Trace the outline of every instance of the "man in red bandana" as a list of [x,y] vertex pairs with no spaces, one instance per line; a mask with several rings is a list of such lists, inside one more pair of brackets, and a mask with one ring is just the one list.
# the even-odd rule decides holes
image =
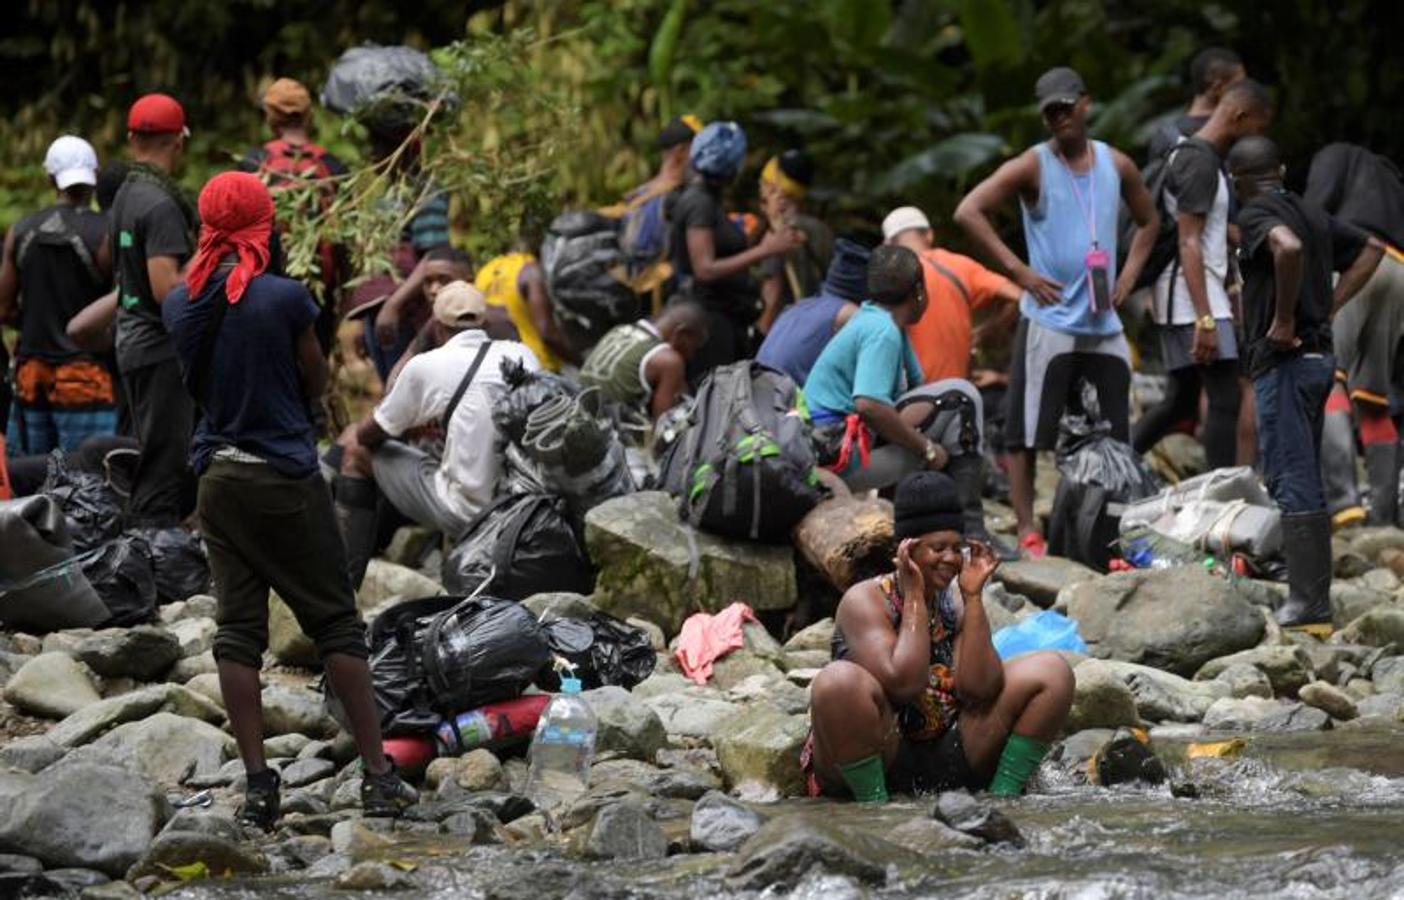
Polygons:
[[271,830],[279,815],[279,778],[264,759],[259,671],[268,636],[268,591],[275,589],[318,648],[331,688],[344,707],[363,762],[362,804],[366,815],[397,815],[417,799],[385,756],[366,658],[364,627],[358,615],[329,491],[318,471],[310,409],[327,384],[328,370],[313,329],[318,310],[303,284],[267,273],[274,211],[270,193],[256,175],[232,172],[213,177],[200,194],[201,237],[184,284],[169,293],[161,311],[175,343],[185,383],[199,410],[190,461],[199,478],[197,509],[216,587],[218,627],[214,647],[223,697],[249,780],[240,819],[247,824]]

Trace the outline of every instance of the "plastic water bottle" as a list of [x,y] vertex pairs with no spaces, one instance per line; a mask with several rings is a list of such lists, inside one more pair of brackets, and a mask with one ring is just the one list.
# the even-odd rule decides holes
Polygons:
[[554,697],[540,718],[529,753],[529,770],[525,793],[543,810],[559,809],[586,791],[589,781],[589,773],[596,747],[597,720],[589,705],[580,694],[582,685],[576,677],[561,678],[561,692]]

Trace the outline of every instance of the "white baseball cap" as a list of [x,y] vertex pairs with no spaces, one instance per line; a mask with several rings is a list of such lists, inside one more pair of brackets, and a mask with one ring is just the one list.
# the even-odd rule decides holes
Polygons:
[[90,143],[78,136],[66,135],[58,138],[48,148],[44,163],[45,170],[53,178],[58,189],[63,190],[78,184],[96,186],[98,162],[96,152]]
[[904,206],[892,210],[884,219],[882,225],[882,232],[885,241],[889,241],[898,234],[904,231],[915,229],[929,230],[931,226],[927,216],[919,209],[913,206]]

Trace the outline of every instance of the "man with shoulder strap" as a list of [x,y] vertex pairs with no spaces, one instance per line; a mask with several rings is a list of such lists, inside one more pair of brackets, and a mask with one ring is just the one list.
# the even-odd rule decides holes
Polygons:
[[928,305],[920,320],[906,329],[922,366],[924,379],[928,383],[951,378],[967,379],[970,374],[972,352],[977,336],[972,326],[972,312],[989,307],[997,301],[1018,304],[1023,291],[1009,279],[990,270],[971,258],[935,246],[932,227],[926,215],[915,206],[895,208],[882,222],[885,243],[906,247],[916,253],[922,262]]
[[195,492],[188,460],[195,409],[182,384],[174,346],[161,318],[161,304],[182,279],[182,268],[193,253],[197,214],[171,177],[183,157],[187,130],[182,106],[165,94],[149,94],[135,101],[128,114],[128,138],[133,164],[115,199],[113,208],[114,254],[118,286],[115,341],[117,360],[141,455],[126,513],[134,523],[173,525],[185,515]]
[[19,328],[15,379],[17,394],[5,441],[8,455],[44,455],[55,449],[76,450],[87,438],[113,434],[118,423],[113,374],[98,357],[85,353],[66,336],[67,321],[110,289],[112,261],[106,218],[91,208],[97,177],[97,157],[91,145],[80,137],[62,136],[49,146],[44,165],[58,194],[55,203],[21,220],[7,235],[0,270],[0,322],[13,321]]
[[[500,368],[504,362],[518,363],[533,373],[541,367],[528,347],[513,341],[493,341],[483,329],[488,314],[485,298],[476,287],[461,281],[444,286],[434,298],[433,314],[436,325],[449,334],[441,347],[414,357],[403,366],[391,389],[369,417],[345,430],[339,442],[343,449],[340,474],[335,480],[338,517],[348,552],[348,563],[353,583],[359,585],[371,555],[376,532],[376,487],[403,516],[457,540],[493,496],[501,470],[497,431],[491,414],[496,401],[507,388]],[[441,461],[399,439],[417,427],[439,423],[446,435]]]

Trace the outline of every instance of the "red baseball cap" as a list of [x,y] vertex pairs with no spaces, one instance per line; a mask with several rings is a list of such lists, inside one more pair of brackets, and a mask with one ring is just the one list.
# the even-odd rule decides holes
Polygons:
[[184,110],[180,103],[168,95],[159,93],[153,93],[142,96],[134,102],[129,111],[127,127],[130,132],[153,134],[180,133],[189,137]]

